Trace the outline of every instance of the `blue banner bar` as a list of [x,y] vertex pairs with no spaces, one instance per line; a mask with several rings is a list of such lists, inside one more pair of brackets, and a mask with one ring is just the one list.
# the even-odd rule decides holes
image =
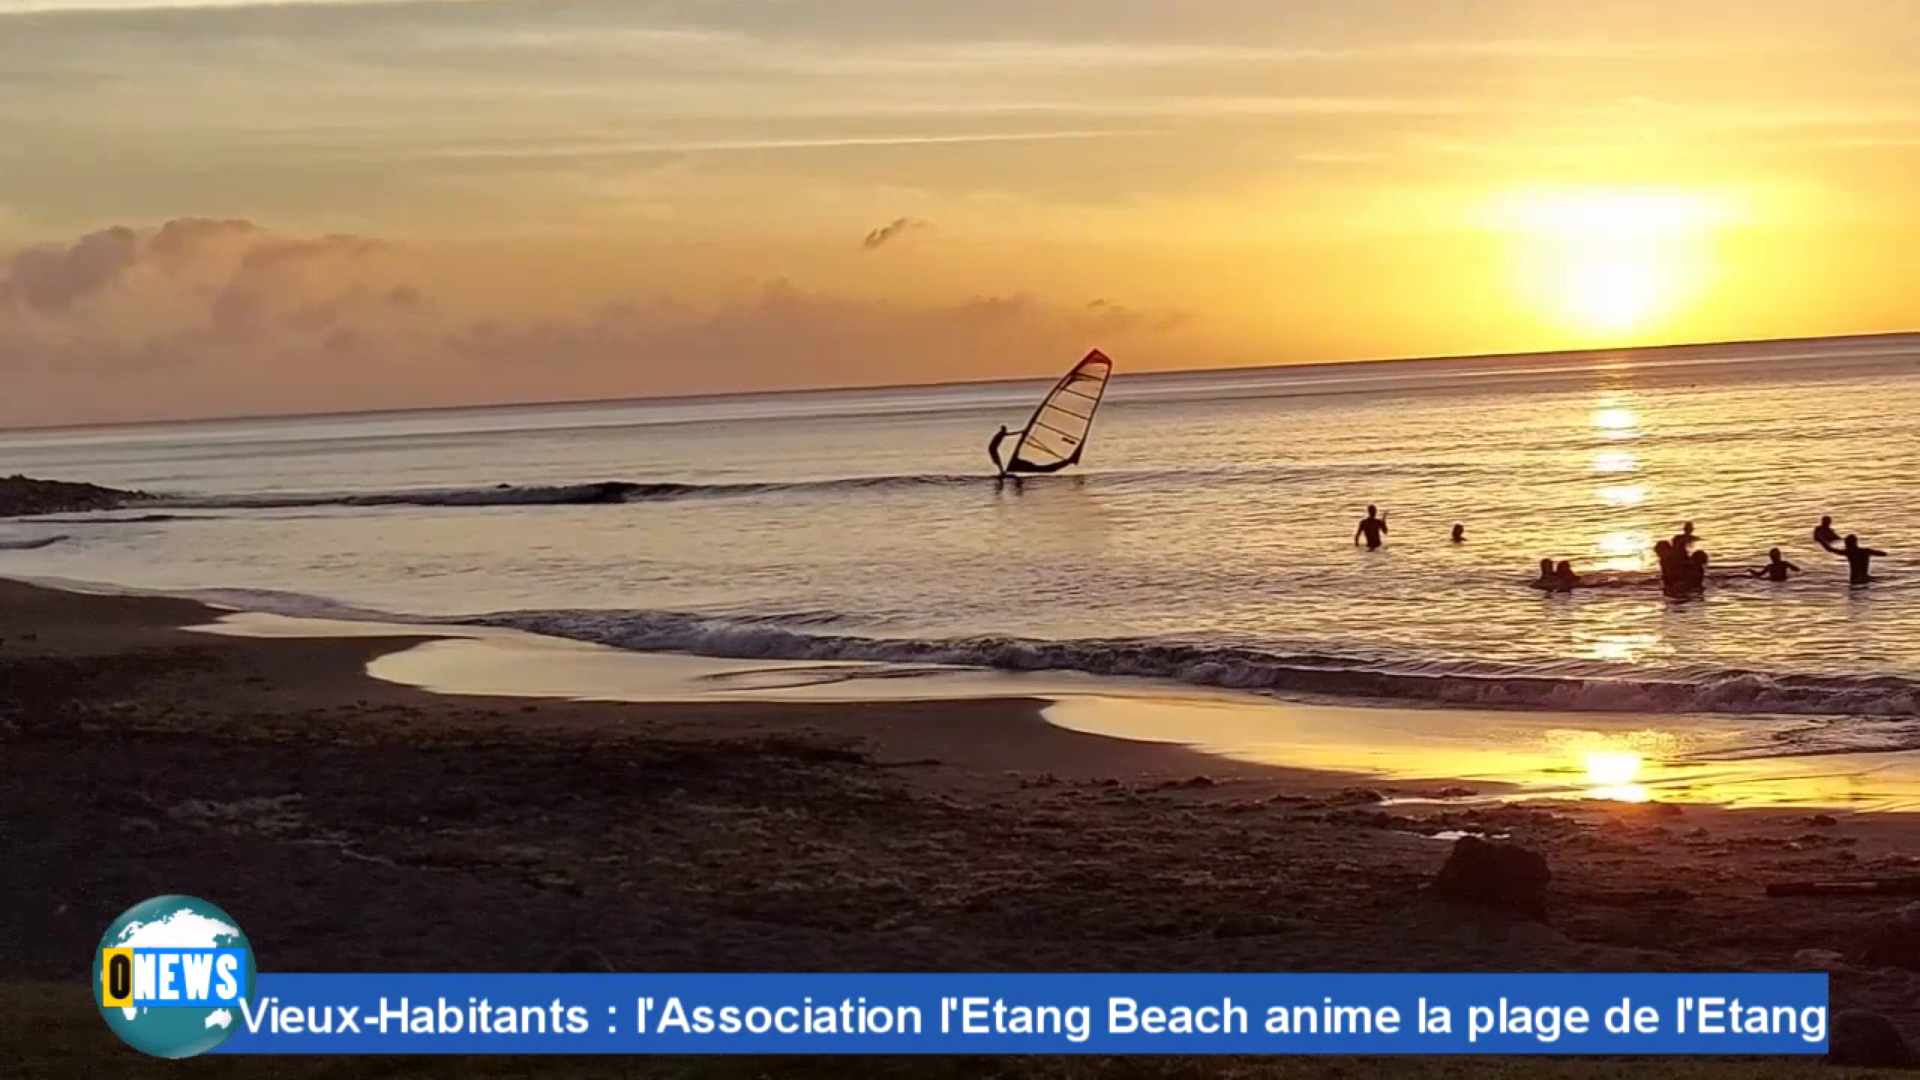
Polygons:
[[1113,974],[650,974],[346,975],[262,973],[234,1034],[217,1052],[245,1054],[1144,1054],[1820,1054],[1826,1051],[1828,983],[1826,974],[1117,975]]

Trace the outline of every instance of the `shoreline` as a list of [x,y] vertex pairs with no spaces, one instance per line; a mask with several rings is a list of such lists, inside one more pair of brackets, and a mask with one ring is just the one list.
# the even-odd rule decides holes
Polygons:
[[[12,882],[0,904],[0,964],[17,980],[82,981],[101,927],[136,898],[178,892],[207,897],[241,919],[268,969],[300,971],[535,971],[574,966],[661,971],[1545,971],[1828,970],[1835,1009],[1870,1009],[1920,1033],[1919,963],[1898,897],[1770,898],[1774,881],[1877,879],[1920,874],[1920,815],[1829,815],[1652,803],[1458,805],[1384,802],[1349,775],[1224,760],[1179,746],[1075,732],[1043,720],[1033,699],[797,703],[741,700],[644,704],[438,694],[368,677],[365,665],[436,636],[246,639],[196,632],[216,611],[190,600],[69,593],[0,581],[0,736],[10,780],[1,790]],[[1433,834],[1483,833],[1540,852],[1552,870],[1545,923],[1448,905],[1424,892],[1451,847]]]
[[[1060,671],[1013,671],[944,665],[730,658],[631,650],[500,627],[343,621],[240,611],[195,631],[241,637],[413,636],[425,627],[437,636],[370,661],[366,673],[381,680],[452,695],[579,701],[723,705],[735,701],[834,703],[1027,701],[1049,725],[1099,737],[1180,747],[1214,761],[1308,770],[1353,785],[1393,788],[1391,802],[1432,801],[1423,791],[1473,789],[1476,801],[1523,799],[1676,802],[1737,808],[1802,808],[1845,813],[1920,810],[1920,751],[1808,741],[1821,732],[1819,717],[1726,714],[1586,713],[1544,709],[1490,709],[1435,703],[1273,697],[1157,679]],[[1630,775],[1590,776],[1596,758],[1631,761]],[[1798,740],[1791,750],[1779,750],[1780,740]]]
[[[1049,728],[1188,753],[1199,771],[1254,765],[1316,776],[1321,787],[1373,786],[1397,804],[1518,801],[1619,803],[1661,801],[1722,808],[1878,813],[1920,811],[1920,749],[1873,745],[1871,730],[1835,735],[1821,715],[1583,711],[1537,707],[1492,708],[1451,702],[1266,694],[1151,677],[1107,675],[1075,670],[1019,670],[927,663],[727,657],[626,648],[509,627],[454,621],[392,621],[339,604],[335,613],[287,614],[229,603],[215,589],[182,593],[66,578],[0,578],[0,583],[85,596],[164,600],[199,606],[204,616],[176,629],[239,640],[388,639],[392,646],[368,657],[363,676],[443,696],[723,708],[733,702],[863,706],[912,701],[931,708],[1020,703]],[[1634,775],[1606,777],[1589,774],[1593,756],[1634,758]],[[1473,792],[1437,801],[1432,791]]]
[[[920,637],[869,630],[780,625],[780,616],[702,615],[642,608],[487,609],[428,602],[397,613],[364,594],[207,586],[190,577],[159,586],[130,585],[96,573],[73,577],[57,553],[51,564],[23,556],[10,579],[72,591],[182,597],[241,612],[318,621],[386,622],[460,639],[484,630],[512,631],[643,655],[696,655],[774,667],[803,664],[985,671],[1039,681],[1084,678],[1100,684],[1169,686],[1176,691],[1322,706],[1493,715],[1698,717],[1707,728],[1790,726],[1781,755],[1838,755],[1913,751],[1905,802],[1920,807],[1920,742],[1888,746],[1883,736],[1920,707],[1920,680],[1895,664],[1877,672],[1845,666],[1689,668],[1633,661],[1422,659],[1419,651],[1386,660],[1359,655],[1303,656],[1270,644],[1163,638],[1041,637],[930,631]],[[62,534],[0,547],[45,547],[74,537]]]

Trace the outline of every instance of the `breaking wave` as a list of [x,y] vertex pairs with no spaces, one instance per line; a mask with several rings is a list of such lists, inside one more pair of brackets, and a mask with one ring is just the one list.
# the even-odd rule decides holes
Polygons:
[[904,475],[789,482],[696,483],[607,481],[555,485],[499,485],[483,487],[365,492],[284,493],[198,496],[188,495],[160,496],[148,504],[176,509],[284,509],[288,508],[413,506],[418,507],[464,507],[625,504],[700,498],[755,496],[768,493],[993,484],[993,477],[948,475]]
[[[624,504],[764,496],[937,489],[1053,488],[1092,485],[1117,488],[1152,487],[1172,481],[1184,485],[1271,485],[1309,473],[1324,478],[1331,468],[1318,466],[1233,466],[1177,470],[1116,470],[1053,476],[1032,476],[1003,480],[989,473],[963,474],[899,474],[782,481],[691,482],[610,480],[546,485],[511,485],[381,491],[285,492],[222,495],[162,494],[142,501],[144,506],[173,510],[252,510],[336,507],[490,507]],[[1478,468],[1436,463],[1426,470],[1439,475],[1463,474]]]
[[220,520],[219,515],[155,513],[126,516],[104,512],[100,514],[82,517],[41,517],[35,519],[36,523],[76,525],[148,524],[182,521],[197,521]]
[[1835,716],[1910,717],[1920,711],[1920,681],[1890,676],[1837,677],[1732,671],[1658,675],[1595,664],[1578,673],[1529,671],[1500,665],[1397,662],[1162,639],[1094,639],[1046,640],[1001,636],[936,639],[889,638],[822,632],[824,621],[816,612],[805,629],[770,618],[719,618],[676,613],[588,610],[506,612],[446,621],[515,629],[639,651],[691,653],[725,658],[947,665],[1015,671],[1065,671],[1171,680],[1194,685],[1283,694],[1372,699],[1447,706],[1617,712],[1781,714]]
[[6,540],[0,539],[0,550],[38,550],[69,539],[66,534],[47,537],[13,540]]

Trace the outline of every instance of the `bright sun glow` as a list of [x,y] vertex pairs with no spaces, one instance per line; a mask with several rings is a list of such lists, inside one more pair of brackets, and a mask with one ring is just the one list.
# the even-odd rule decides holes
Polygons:
[[1595,568],[1607,570],[1637,570],[1645,568],[1649,549],[1652,541],[1648,533],[1640,529],[1624,528],[1611,531],[1600,536],[1596,542],[1595,549],[1600,561]]
[[1608,407],[1596,410],[1593,416],[1593,423],[1603,436],[1612,439],[1624,439],[1636,436],[1639,422],[1638,414],[1632,409],[1625,407]]
[[1728,200],[1693,192],[1649,190],[1558,190],[1515,193],[1496,203],[1495,222],[1516,237],[1516,280],[1526,303],[1580,333],[1600,338],[1628,336],[1683,312],[1712,282],[1712,234],[1732,217]]
[[[1604,633],[1588,644],[1588,655],[1597,660],[1624,662],[1636,661],[1660,643],[1657,635],[1640,634]],[[1629,777],[1638,772],[1638,757],[1631,755],[1611,755],[1634,757],[1634,764],[1632,770],[1626,770]],[[1616,773],[1622,770],[1610,764],[1601,766],[1600,772]],[[1588,763],[1589,779],[1596,775],[1595,763],[1590,756]]]
[[1586,766],[1590,787],[1587,793],[1590,797],[1628,803],[1642,803],[1650,800],[1651,794],[1645,787],[1634,782],[1642,767],[1642,757],[1637,753],[1626,751],[1589,752],[1586,756]]
[[1607,788],[1625,787],[1632,784],[1642,765],[1640,754],[1629,752],[1595,752],[1587,755],[1586,765],[1589,782],[1598,787]]

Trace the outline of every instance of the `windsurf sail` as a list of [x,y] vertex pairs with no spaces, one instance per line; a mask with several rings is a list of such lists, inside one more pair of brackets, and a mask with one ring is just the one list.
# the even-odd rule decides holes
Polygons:
[[1006,460],[1004,472],[1050,472],[1078,464],[1111,373],[1112,363],[1099,349],[1090,352],[1056,384],[1041,402],[1014,444],[1013,452]]

